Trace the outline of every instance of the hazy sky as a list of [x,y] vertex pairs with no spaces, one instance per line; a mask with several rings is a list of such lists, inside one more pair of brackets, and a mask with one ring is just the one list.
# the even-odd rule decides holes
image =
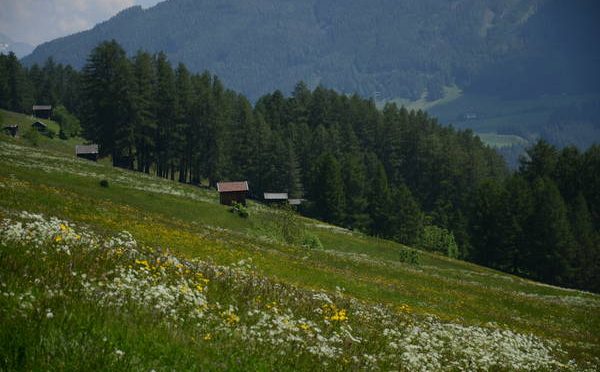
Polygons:
[[99,22],[106,20],[121,10],[134,5],[141,5],[145,8],[152,6],[162,0],[0,0],[0,32],[6,35],[15,41],[26,42],[35,46],[43,42],[91,28]]

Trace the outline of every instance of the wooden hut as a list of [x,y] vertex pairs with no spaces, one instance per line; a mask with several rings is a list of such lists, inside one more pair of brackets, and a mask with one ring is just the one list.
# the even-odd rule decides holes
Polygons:
[[33,115],[33,116],[37,118],[48,119],[51,117],[52,113],[52,106],[50,105],[34,105],[32,109]]
[[264,199],[265,203],[270,204],[283,204],[287,202],[288,198],[288,193],[264,193]]
[[38,132],[45,133],[49,130],[48,129],[47,125],[39,121],[37,121],[31,124],[32,128],[36,129]]
[[288,199],[289,206],[290,205],[296,207],[300,206],[305,199]]
[[7,125],[9,126],[4,126],[2,129],[4,133],[13,137],[18,137],[19,133],[19,129],[18,125]]
[[97,161],[99,156],[99,146],[96,144],[93,144],[89,145],[76,145],[75,149],[76,157],[81,158],[93,161]]
[[217,183],[217,188],[220,195],[220,203],[224,205],[232,205],[234,202],[246,205],[246,200],[249,189],[247,181],[239,181],[237,182],[221,182]]

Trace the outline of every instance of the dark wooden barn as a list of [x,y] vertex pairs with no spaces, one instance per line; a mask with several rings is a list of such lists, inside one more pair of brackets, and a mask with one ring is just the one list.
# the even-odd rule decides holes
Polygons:
[[270,204],[284,204],[287,202],[288,198],[288,193],[264,193],[264,197],[263,198],[265,203]]
[[239,182],[221,182],[217,183],[217,188],[220,195],[220,203],[224,205],[231,205],[235,202],[246,205],[246,200],[249,189],[247,181],[241,181]]
[[4,126],[2,129],[4,133],[13,137],[18,137],[19,133],[19,129],[18,125],[7,125],[9,126]]
[[76,157],[81,158],[93,161],[97,161],[99,156],[99,148],[97,144],[93,144],[89,145],[76,145],[75,149]]
[[39,121],[37,121],[31,124],[31,126],[39,132],[46,133],[48,129],[47,125]]
[[46,119],[50,119],[50,118],[52,114],[52,106],[50,105],[34,105],[32,109],[33,115],[34,117],[39,118]]

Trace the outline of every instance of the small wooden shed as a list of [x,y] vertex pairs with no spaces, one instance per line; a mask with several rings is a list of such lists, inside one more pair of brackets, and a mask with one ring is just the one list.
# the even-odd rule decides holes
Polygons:
[[37,118],[48,119],[51,117],[52,113],[52,106],[50,105],[34,105],[32,109],[33,115],[33,116]]
[[19,133],[19,129],[18,125],[7,125],[9,126],[4,126],[2,129],[4,133],[13,137],[18,137]]
[[246,200],[249,189],[247,181],[237,181],[235,182],[221,182],[217,183],[217,189],[220,195],[220,203],[223,205],[232,205],[234,202],[246,205]]
[[89,145],[76,145],[75,149],[76,157],[81,158],[93,161],[97,161],[99,156],[99,146],[96,144],[93,144]]
[[292,206],[294,206],[296,207],[301,205],[305,200],[306,199],[288,199],[288,203]]
[[265,203],[272,204],[283,204],[287,202],[288,198],[288,193],[266,193],[265,191],[264,195],[264,199]]
[[47,132],[48,129],[46,124],[45,124],[40,121],[37,121],[31,124],[31,126],[39,132],[43,133]]

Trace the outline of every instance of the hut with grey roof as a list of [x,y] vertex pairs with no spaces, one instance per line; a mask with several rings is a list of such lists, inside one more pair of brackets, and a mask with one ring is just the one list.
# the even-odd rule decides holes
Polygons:
[[93,161],[97,161],[99,156],[99,146],[96,144],[92,144],[88,145],[76,145],[75,149],[76,157],[81,158]]
[[265,203],[270,204],[282,204],[287,202],[288,198],[288,193],[269,193],[265,192],[263,198]]
[[50,105],[34,105],[32,109],[33,115],[33,116],[37,118],[48,119],[52,116],[52,106]]

